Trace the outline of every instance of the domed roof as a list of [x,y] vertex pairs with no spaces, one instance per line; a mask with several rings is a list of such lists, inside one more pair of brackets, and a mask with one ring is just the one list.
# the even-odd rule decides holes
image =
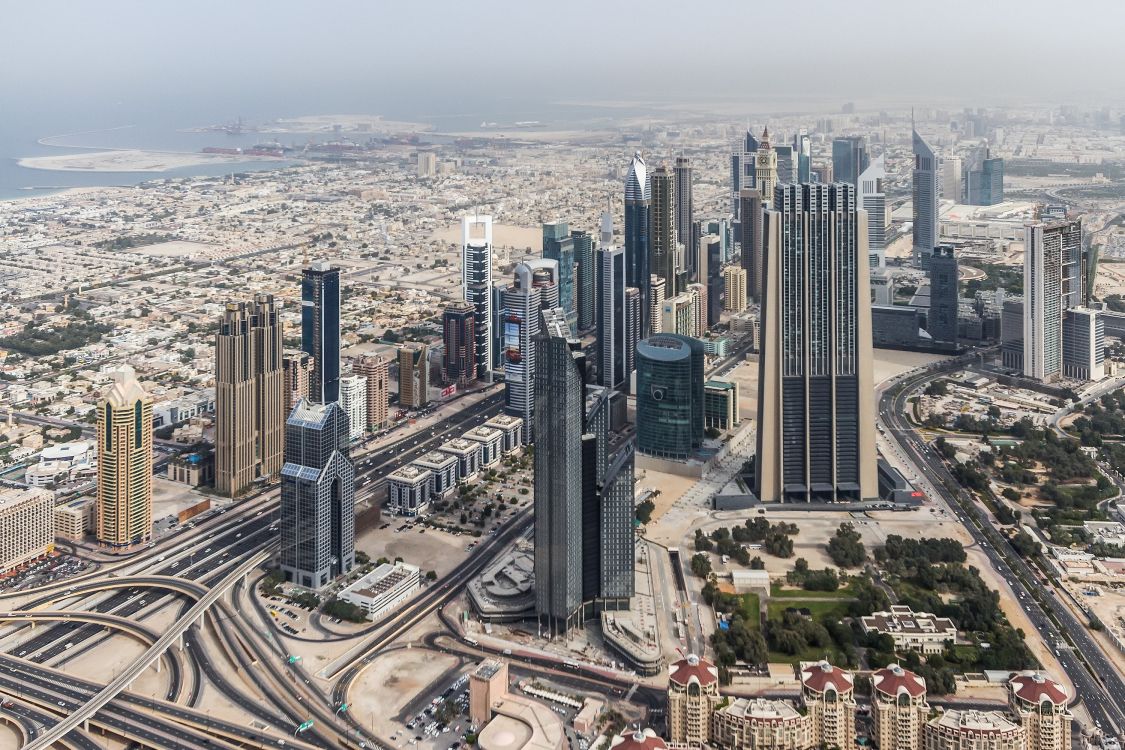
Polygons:
[[708,686],[718,681],[718,669],[711,663],[692,653],[685,658],[673,663],[670,668],[670,681],[679,685],[686,686],[694,680],[701,686]]
[[873,687],[881,694],[894,698],[904,692],[912,697],[919,697],[926,693],[925,680],[918,675],[894,663],[873,673],[872,680]]
[[822,661],[806,668],[801,673],[802,684],[811,690],[822,693],[831,688],[840,693],[844,693],[852,690],[854,683],[854,678],[852,674],[835,667],[826,661]]
[[1009,681],[1010,689],[1015,696],[1024,701],[1036,704],[1048,701],[1054,705],[1065,705],[1067,701],[1067,694],[1061,685],[1040,672],[1026,671],[1012,677]]

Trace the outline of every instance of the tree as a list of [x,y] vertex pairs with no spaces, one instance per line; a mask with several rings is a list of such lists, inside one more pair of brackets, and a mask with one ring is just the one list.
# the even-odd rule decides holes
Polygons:
[[845,568],[855,567],[861,564],[866,557],[866,552],[860,536],[851,522],[845,522],[840,525],[836,533],[830,540],[828,544],[828,552],[830,557],[836,565]]
[[647,499],[636,506],[635,516],[637,520],[646,525],[651,522],[651,515],[655,508],[655,504],[651,499]]
[[693,574],[701,578],[705,578],[712,572],[712,566],[709,558],[706,554],[700,553],[696,553],[691,559],[691,569]]

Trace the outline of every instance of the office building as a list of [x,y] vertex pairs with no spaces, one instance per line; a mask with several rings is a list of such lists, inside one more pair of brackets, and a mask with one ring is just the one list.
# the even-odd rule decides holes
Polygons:
[[500,414],[490,419],[484,423],[485,426],[500,431],[502,435],[502,444],[501,449],[505,456],[520,452],[524,444],[524,422],[520,417],[504,414]]
[[367,354],[359,357],[353,364],[353,373],[366,379],[366,408],[368,428],[378,431],[388,427],[390,423],[388,411],[389,395],[389,358],[381,354]]
[[796,182],[796,156],[793,146],[788,144],[776,144],[771,147],[775,154],[777,165],[777,183],[789,183]]
[[665,287],[664,280],[657,276],[652,276],[649,283],[650,296],[652,308],[649,312],[649,318],[651,322],[651,327],[654,332],[658,333],[663,331],[663,326],[662,322],[665,297]]
[[709,304],[707,287],[702,284],[694,283],[687,285],[686,294],[690,296],[692,301],[692,314],[691,335],[697,338],[702,338],[707,332],[707,311]]
[[337,595],[338,599],[348,602],[365,611],[369,620],[376,621],[391,613],[401,604],[413,596],[421,588],[421,572],[419,567],[402,562],[389,563],[382,564],[339,591]]
[[653,272],[650,267],[651,184],[646,165],[638,151],[633,157],[625,180],[624,215],[624,243],[626,259],[627,286],[637,288],[641,296],[641,335],[647,335],[651,313],[649,283],[650,276]]
[[599,354],[598,381],[601,385],[613,388],[620,388],[625,384],[630,374],[627,368],[627,338],[625,263],[625,253],[623,248],[605,247],[598,250],[599,268],[597,329],[597,341]]
[[491,468],[499,464],[503,454],[503,435],[500,430],[483,425],[479,425],[464,433],[463,438],[477,443],[480,447],[480,468],[485,469]]
[[284,375],[282,361],[282,327],[272,295],[258,295],[252,303],[228,303],[219,324],[215,347],[215,488],[219,494],[234,498],[258,479],[274,475],[281,469],[284,432]]
[[706,288],[706,311],[704,327],[710,329],[719,323],[723,306],[723,297],[725,289],[722,264],[722,244],[720,238],[716,235],[709,234],[700,237],[699,243],[700,253],[700,282]]
[[674,220],[676,241],[684,248],[684,262],[680,269],[686,276],[689,281],[696,281],[699,277],[699,247],[693,234],[694,218],[693,193],[692,187],[693,173],[690,159],[685,157],[676,157],[673,168],[674,180]]
[[456,482],[468,482],[476,478],[481,466],[482,450],[479,442],[462,438],[455,438],[444,443],[437,449],[441,452],[454,456],[457,460],[457,467]]
[[525,426],[524,443],[535,442],[533,417],[535,406],[534,382],[537,356],[533,342],[541,323],[543,309],[558,308],[559,293],[558,284],[558,262],[548,259],[524,261],[515,266],[513,283],[504,291],[501,327],[503,359],[505,378],[505,408],[508,413],[522,418]]
[[1089,305],[1090,280],[1088,276],[1087,259],[1083,249],[1082,228],[1081,219],[1068,220],[1064,219],[1044,222],[1042,228],[1045,243],[1053,247],[1058,246],[1062,265],[1062,305],[1065,310],[1074,307],[1085,307]]
[[733,313],[741,313],[747,309],[747,274],[745,269],[737,266],[728,266],[723,270],[724,288],[724,309]]
[[682,270],[677,263],[678,258],[675,219],[675,184],[673,175],[663,163],[655,169],[650,176],[651,196],[650,230],[649,234],[650,252],[650,266],[652,275],[660,277],[664,281],[666,298],[675,295],[680,290],[678,274]]
[[955,348],[957,341],[958,311],[960,298],[959,293],[959,265],[952,245],[938,245],[934,249],[929,265],[928,273],[930,294],[926,328],[934,343],[943,343]]
[[[597,258],[593,238],[588,232],[572,229],[571,236],[574,246],[575,270],[575,294],[577,311],[575,332],[587,331],[595,325],[597,284]],[[612,220],[607,212],[603,216],[603,240],[600,244],[601,248],[612,246]],[[605,229],[606,219],[609,219],[608,229]],[[608,241],[604,239],[607,230],[609,237]]]
[[761,298],[763,271],[764,266],[763,261],[763,195],[757,190],[742,190],[740,195],[741,207],[740,229],[741,233],[741,265],[747,276],[747,297],[755,302],[759,302]]
[[312,376],[313,364],[313,357],[304,351],[286,351],[283,356],[282,362],[283,394],[283,413],[286,418],[299,400],[309,398],[309,389]]
[[791,181],[801,184],[811,182],[811,140],[805,128],[800,128],[794,138],[793,149],[796,173],[796,178]]
[[1072,727],[1073,717],[1068,708],[1068,696],[1062,685],[1039,672],[1025,671],[1011,677],[1008,682],[1009,692],[1009,708],[1024,730],[1027,742],[1025,750],[1072,750]]
[[718,670],[715,665],[691,653],[686,657],[670,665],[667,693],[667,710],[669,738],[676,745],[697,748],[710,743],[710,732],[713,715],[724,699],[719,694]]
[[626,287],[625,294],[625,360],[626,382],[628,386],[629,378],[636,368],[636,359],[635,355],[636,347],[641,339],[640,328],[642,317],[640,291],[633,287]]
[[1063,312],[1066,307],[1064,287],[1064,266],[1067,248],[1066,243],[1071,222],[1060,222],[1049,224],[1034,222],[1025,226],[1024,299],[1024,317],[1023,332],[1024,344],[1023,371],[1026,376],[1043,381],[1055,381],[1062,375],[1062,340]]
[[929,720],[923,728],[923,750],[1026,750],[1026,733],[1022,727],[1014,723],[1001,712],[966,709],[948,709]]
[[427,471],[429,496],[432,501],[442,501],[454,493],[458,482],[458,460],[455,455],[437,450],[433,450],[424,454],[414,461],[411,466]]
[[[0,548],[0,576],[5,576],[24,565],[47,555],[54,549],[55,537],[55,521],[54,494],[47,490],[35,488],[18,489],[5,488],[0,490],[0,539],[4,540]],[[85,530],[80,528],[81,532],[77,536],[80,541]]]
[[704,352],[702,343],[696,339],[672,333],[661,333],[639,342],[637,349],[636,410],[637,452],[654,457],[685,461],[694,456],[702,444],[704,428]]
[[577,331],[576,279],[574,239],[570,236],[568,225],[563,221],[542,224],[542,258],[556,261],[558,265],[559,305],[564,311],[572,331]]
[[874,347],[880,348],[912,350],[923,346],[928,347],[930,339],[928,333],[920,330],[922,325],[922,314],[919,309],[911,306],[887,304],[883,305],[873,304],[871,308],[872,330],[872,342]]
[[964,175],[965,189],[965,204],[988,206],[1003,202],[1004,198],[1003,184],[1004,170],[1003,158],[988,156],[988,148],[984,149],[984,158]]
[[112,373],[113,383],[97,406],[98,464],[97,487],[97,537],[99,545],[114,551],[129,550],[149,541],[152,533],[152,486],[153,464],[152,441],[152,399],[141,387],[132,368],[126,365]]
[[1104,320],[1099,310],[1082,307],[1075,307],[1065,310],[1063,320],[1063,374],[1066,378],[1087,381],[1098,381],[1105,377],[1104,357],[1105,341]]
[[1024,303],[1022,297],[1012,298],[1003,299],[1001,317],[1001,362],[1003,367],[1022,373],[1024,369],[1024,339],[1023,335],[1024,315]]
[[428,361],[429,349],[426,344],[418,342],[405,342],[399,349],[398,355],[399,373],[399,404],[402,409],[418,409],[429,403],[429,365]]
[[361,440],[365,437],[367,429],[367,383],[366,378],[356,375],[340,378],[340,407],[348,417],[348,437],[351,442],[356,442]]
[[810,719],[812,734],[812,746],[845,749],[853,748],[856,743],[856,730],[855,726],[856,706],[853,674],[832,665],[825,660],[815,664],[804,665],[800,673],[801,687],[801,700]]
[[340,360],[340,328],[341,290],[340,269],[332,267],[327,262],[317,261],[303,271],[302,284],[302,350],[312,357],[312,371],[309,384],[309,399],[317,403],[329,403],[338,400],[339,394]]
[[962,171],[962,161],[960,157],[947,156],[942,159],[942,185],[941,196],[946,200],[956,203],[962,203],[963,194],[962,189],[963,180]]
[[443,314],[443,339],[444,349],[442,363],[443,380],[447,384],[455,384],[463,387],[477,380],[475,306],[466,302],[453,302],[445,307]]
[[698,338],[700,334],[696,326],[697,319],[696,312],[697,297],[691,293],[685,291],[684,293],[670,298],[665,299],[661,314],[661,332],[670,333]]
[[431,178],[437,176],[437,160],[436,155],[433,151],[418,150],[416,160],[416,172],[418,177],[423,178]]
[[723,430],[733,430],[740,422],[739,389],[737,382],[720,380],[707,380],[704,386],[704,405],[705,427]]
[[[633,504],[632,457],[628,446],[612,460],[608,454],[608,389],[596,387],[588,397],[585,382],[586,362],[579,341],[572,336],[561,309],[542,311],[543,323],[534,340],[538,365],[534,374],[535,399],[552,407],[535,411],[536,448],[534,458],[535,518],[535,606],[541,629],[554,638],[580,625],[588,613],[587,604],[604,608],[626,608],[633,591]],[[625,464],[615,473],[618,462]]]
[[832,185],[784,185],[776,190],[775,209],[766,213],[765,237],[767,264],[762,310],[756,490],[762,501],[824,501],[877,498],[871,326],[866,214],[857,208],[855,187],[838,182]]
[[885,267],[885,258],[886,236],[890,221],[890,213],[886,208],[884,156],[876,158],[860,175],[857,184],[858,207],[868,213],[868,250],[869,264],[872,269],[881,269]]
[[280,548],[278,554],[279,568],[286,581],[310,589],[319,589],[354,568],[355,482],[354,470],[349,457],[349,419],[337,402],[321,404],[301,400],[287,419],[279,514]]
[[832,143],[832,174],[833,180],[850,184],[854,187],[858,187],[859,176],[868,169],[869,163],[864,137],[860,136],[836,137]]
[[872,737],[879,750],[923,750],[923,728],[929,716],[930,708],[924,679],[896,664],[892,664],[876,671],[871,675],[872,712]]
[[464,300],[474,308],[476,380],[491,382],[491,372],[495,364],[493,348],[495,333],[492,329],[494,320],[492,266],[492,216],[467,216],[463,218],[462,269],[462,293]]
[[[47,493],[48,502],[54,513],[54,536],[73,542],[83,541],[86,535],[94,530],[96,526],[95,512],[96,504],[92,498],[80,498],[56,506],[52,495]],[[10,547],[6,559],[10,561],[21,558],[38,548],[38,532],[26,538],[26,547],[21,544]],[[31,521],[20,518],[17,512],[16,519],[11,526],[15,528],[34,528]],[[14,564],[13,563],[0,564],[0,568]],[[15,489],[16,493],[23,492]],[[0,499],[4,494],[0,493]]]
[[915,265],[925,268],[939,240],[940,229],[939,216],[939,204],[941,172],[940,160],[935,153],[916,131],[912,129],[912,145],[914,160],[912,175],[913,223],[912,252]]

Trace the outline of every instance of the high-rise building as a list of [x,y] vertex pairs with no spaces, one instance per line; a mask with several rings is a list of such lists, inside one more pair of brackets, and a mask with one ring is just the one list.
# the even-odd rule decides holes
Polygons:
[[1035,222],[1025,225],[1024,302],[1024,318],[1023,331],[1024,347],[1023,366],[1025,376],[1044,381],[1058,380],[1062,373],[1062,338],[1063,312],[1065,308],[1064,271],[1072,222],[1057,222],[1049,224]]
[[684,293],[665,299],[661,314],[661,332],[670,333],[698,338],[697,321],[696,311],[698,298],[686,290]]
[[515,266],[513,283],[504,291],[501,321],[503,363],[505,378],[505,408],[508,413],[522,418],[525,426],[524,439],[527,444],[535,441],[533,416],[535,408],[534,380],[536,365],[536,352],[533,343],[541,322],[541,310],[558,308],[558,262],[547,259],[538,259],[519,263]]
[[541,312],[542,320],[534,340],[538,366],[534,374],[535,399],[552,407],[535,411],[536,452],[534,457],[536,610],[540,624],[549,635],[560,635],[581,624],[587,613],[585,604],[606,608],[626,608],[633,591],[633,487],[632,454],[628,446],[612,460],[608,454],[609,389],[585,387],[586,365],[580,342],[574,338],[560,308]]
[[1086,255],[1083,250],[1082,227],[1081,219],[1044,221],[1044,235],[1051,235],[1047,240],[1052,246],[1057,243],[1061,249],[1062,277],[1061,284],[1063,309],[1089,306],[1089,293],[1090,289]]
[[939,240],[940,229],[939,218],[939,204],[941,172],[940,160],[935,153],[916,131],[912,129],[912,144],[914,160],[912,175],[913,221],[913,259],[916,266],[925,267]]
[[708,291],[707,287],[702,284],[687,284],[686,294],[692,298],[692,316],[691,335],[697,338],[702,338],[707,331],[707,311],[709,306]]
[[466,302],[454,302],[447,305],[443,312],[443,339],[444,349],[442,365],[443,380],[447,384],[456,384],[464,386],[475,381],[477,373],[476,353],[477,349],[476,343],[475,306]]
[[676,157],[674,164],[674,207],[676,240],[684,249],[685,262],[680,269],[690,281],[698,281],[698,247],[693,234],[694,214],[692,180],[693,182],[693,172],[690,159],[686,157]]
[[1104,321],[1100,310],[1083,307],[1073,307],[1064,311],[1063,322],[1063,375],[1068,378],[1087,381],[1098,381],[1105,377],[1104,357],[1105,341]]
[[724,309],[733,313],[739,313],[745,311],[747,307],[747,296],[746,292],[747,282],[745,269],[737,266],[728,266],[723,270],[724,284]]
[[762,311],[756,477],[757,494],[764,501],[813,501],[875,498],[878,494],[876,468],[871,325],[866,214],[858,210],[854,186],[842,183],[827,185],[784,185],[775,190],[775,210],[766,212],[765,240],[767,261]]
[[1004,172],[1003,158],[988,156],[986,147],[984,158],[980,160],[979,167],[975,166],[963,177],[966,188],[965,202],[970,205],[994,205],[1004,200],[1003,182]]
[[718,670],[715,665],[691,653],[686,657],[670,665],[667,693],[667,710],[669,738],[675,744],[692,748],[698,748],[710,743],[712,715],[724,699],[719,693]]
[[626,348],[628,338],[626,312],[625,254],[623,248],[605,247],[598,250],[599,274],[597,329],[597,339],[599,355],[598,381],[601,385],[619,389],[628,379]]
[[963,182],[962,171],[962,162],[960,157],[947,156],[942,159],[942,184],[941,197],[955,203],[963,203],[962,186]]
[[700,283],[706,287],[706,311],[704,327],[710,329],[719,323],[721,315],[723,303],[724,284],[722,262],[722,244],[720,238],[716,235],[709,234],[701,237],[699,241],[700,255]]
[[742,204],[740,225],[741,233],[741,264],[747,275],[747,296],[755,302],[760,301],[761,297],[763,273],[763,237],[762,233],[763,197],[759,190],[742,190],[740,198]]
[[886,209],[886,195],[884,189],[886,174],[884,167],[884,156],[879,156],[859,176],[857,184],[858,206],[868,214],[868,244],[869,264],[871,268],[885,268],[885,258],[886,236],[891,214]]
[[636,411],[637,451],[654,457],[681,460],[690,459],[702,445],[704,426],[704,352],[702,343],[697,339],[671,333],[661,333],[641,341],[637,348]]
[[[576,268],[576,295],[577,315],[575,332],[587,331],[595,325],[597,285],[597,259],[593,238],[587,231],[573,230],[570,234],[574,244],[574,253]],[[601,242],[600,247],[608,247],[612,245],[612,218],[608,225],[609,239]],[[603,238],[605,234],[605,219],[610,217],[608,213],[603,213]]]
[[303,271],[302,284],[302,349],[313,358],[313,367],[309,385],[309,398],[316,403],[329,403],[338,400],[339,394],[340,360],[340,327],[341,293],[340,270],[322,261],[317,261]]
[[778,159],[777,154],[771,146],[767,127],[763,131],[759,147],[756,153],[755,164],[755,188],[766,201],[772,196],[774,187],[778,184]]
[[805,128],[800,128],[794,138],[793,149],[795,155],[796,173],[796,179],[793,181],[799,184],[811,182],[811,140]]
[[825,660],[801,670],[801,698],[811,722],[814,747],[823,747],[843,749],[855,747],[856,735],[855,721],[856,705],[853,674],[832,665]]
[[429,401],[429,365],[428,360],[429,348],[426,344],[418,342],[404,342],[398,351],[399,377],[399,406],[404,409],[416,409],[425,406]]
[[351,442],[356,442],[362,440],[366,434],[368,418],[367,413],[367,382],[365,377],[357,375],[352,375],[340,378],[340,396],[339,405],[346,415],[348,420],[348,437]]
[[930,719],[923,727],[923,744],[926,750],[1027,750],[1027,738],[1024,729],[999,711],[984,711],[969,709],[948,709]]
[[793,146],[788,144],[778,144],[772,146],[777,162],[777,183],[791,183],[796,181],[796,155]]
[[836,137],[832,143],[832,163],[833,179],[838,182],[844,182],[854,186],[858,185],[859,176],[868,168],[869,162],[864,138],[860,136]]
[[1022,296],[1015,298],[1006,298],[1002,301],[1001,314],[1001,362],[1003,367],[1022,373],[1024,369],[1024,338],[1023,334],[1024,316],[1024,304]]
[[278,554],[279,568],[287,581],[309,589],[318,589],[354,568],[355,482],[354,469],[349,458],[349,420],[337,402],[321,404],[301,400],[286,421],[285,460],[282,470],[279,516],[280,549]]
[[665,286],[664,281],[661,277],[653,275],[650,279],[649,287],[651,295],[651,310],[649,310],[649,317],[653,331],[658,333],[663,331],[662,323],[663,313],[663,308],[665,300]]
[[284,432],[284,374],[282,366],[282,327],[272,295],[257,295],[252,303],[228,303],[219,325],[215,348],[215,489],[219,494],[234,497],[260,478],[275,474],[281,469]]
[[640,323],[642,319],[641,304],[641,299],[639,290],[633,287],[626,287],[625,294],[625,324],[626,330],[625,347],[625,356],[626,386],[629,378],[636,368],[636,359],[635,355],[636,347],[641,339],[640,330]]
[[879,750],[923,750],[923,728],[930,712],[924,678],[895,664],[873,672],[871,679],[872,709],[873,730],[872,737]]
[[678,282],[677,247],[675,219],[675,184],[673,175],[663,163],[653,171],[650,178],[651,190],[651,205],[649,238],[650,246],[650,267],[653,275],[658,276],[664,281],[666,298],[675,295],[679,290]]
[[437,160],[436,155],[433,151],[423,150],[417,151],[417,159],[416,166],[417,176],[423,178],[431,178],[436,176],[437,172]]
[[[7,575],[19,567],[49,554],[55,548],[55,512],[54,493],[49,490],[34,488],[0,488],[0,539],[4,539],[0,551],[0,575]],[[84,535],[84,524],[78,526],[77,540],[81,540]]]
[[1018,719],[1025,732],[1028,750],[1072,750],[1072,727],[1073,717],[1068,708],[1068,696],[1062,685],[1041,673],[1030,671],[1025,671],[1010,678],[1008,682],[1009,692],[1009,708]]
[[353,374],[364,377],[366,381],[366,402],[367,426],[374,430],[381,430],[389,425],[388,405],[389,401],[389,358],[379,354],[369,354],[359,357],[353,364]]
[[957,338],[958,310],[960,297],[959,292],[959,265],[952,245],[939,245],[934,248],[934,253],[930,260],[928,272],[930,293],[930,302],[926,329],[935,343],[944,343],[956,347]]
[[153,445],[152,441],[153,401],[140,385],[132,368],[126,365],[112,373],[113,383],[97,406],[98,457],[96,535],[100,546],[116,551],[128,550],[148,542],[152,535],[153,513]]
[[649,329],[651,309],[649,281],[652,271],[650,264],[651,183],[644,160],[639,152],[634,154],[625,182],[624,219],[624,244],[626,257],[627,285],[638,289],[641,296],[641,331],[644,336]]
[[568,225],[562,221],[542,224],[542,257],[556,261],[558,266],[559,305],[564,311],[572,331],[577,331],[575,247],[574,239],[569,233]]
[[283,414],[285,418],[301,398],[309,399],[313,365],[313,357],[304,351],[286,351],[283,356],[282,364],[283,380],[283,401],[284,407]]
[[490,374],[494,366],[494,332],[492,328],[494,320],[492,266],[492,216],[465,216],[463,221],[462,266],[462,293],[465,301],[474,307],[476,379],[486,382],[491,382]]

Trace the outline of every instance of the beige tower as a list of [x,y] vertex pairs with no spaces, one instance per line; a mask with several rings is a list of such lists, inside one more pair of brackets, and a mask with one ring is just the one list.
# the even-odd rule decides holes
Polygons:
[[745,311],[747,307],[747,275],[745,269],[733,265],[725,268],[723,272],[724,284],[724,309],[733,313],[740,313]]
[[928,704],[925,682],[923,678],[897,665],[891,665],[872,674],[872,703],[873,739],[880,750],[923,750],[923,727],[928,718],[930,709]]
[[301,400],[309,397],[311,379],[314,361],[311,355],[303,351],[288,351],[284,353],[282,364],[283,374],[283,393],[284,413],[287,418],[296,404]]
[[152,534],[152,476],[153,464],[152,441],[152,399],[140,386],[131,367],[124,366],[113,373],[113,383],[98,407],[98,464],[96,534],[100,545],[115,551],[125,551],[148,542]]
[[419,408],[428,403],[429,376],[428,353],[428,346],[422,343],[414,342],[407,342],[399,349],[399,403],[402,408]]
[[369,427],[375,430],[380,430],[388,425],[389,371],[389,361],[387,357],[380,354],[362,355],[353,365],[353,373],[366,378],[367,382],[367,422]]
[[804,668],[801,673],[802,691],[802,700],[812,721],[813,746],[848,750],[854,746],[856,737],[855,725],[856,703],[854,695],[854,678],[852,674],[833,666],[825,661]]
[[1067,707],[1067,693],[1061,685],[1043,674],[1032,671],[1027,671],[1012,677],[1009,681],[1009,706],[1026,732],[1027,750],[1071,750],[1072,744],[1071,726],[1073,718]]
[[775,193],[777,210],[764,212],[764,280],[759,368],[759,405],[755,487],[758,497],[765,502],[813,502],[875,499],[878,495],[876,467],[871,320],[868,272],[866,212],[857,210],[855,186],[839,183],[831,185],[780,185]]
[[672,742],[685,744],[690,747],[699,747],[710,742],[712,715],[722,699],[718,691],[718,669],[712,664],[693,654],[670,665],[668,692],[667,696],[669,736]]
[[650,314],[650,330],[652,334],[660,333],[665,331],[662,321],[664,304],[666,296],[666,289],[663,278],[653,274],[650,278],[650,286],[649,290],[651,307]]
[[769,140],[768,128],[764,128],[755,160],[755,171],[756,187],[764,204],[768,206],[772,205],[774,188],[778,183],[778,166],[777,153],[773,150]]
[[218,493],[231,497],[237,496],[257,479],[275,474],[281,470],[284,433],[284,376],[282,364],[282,327],[272,295],[257,295],[252,303],[228,303],[216,336],[215,488]]

